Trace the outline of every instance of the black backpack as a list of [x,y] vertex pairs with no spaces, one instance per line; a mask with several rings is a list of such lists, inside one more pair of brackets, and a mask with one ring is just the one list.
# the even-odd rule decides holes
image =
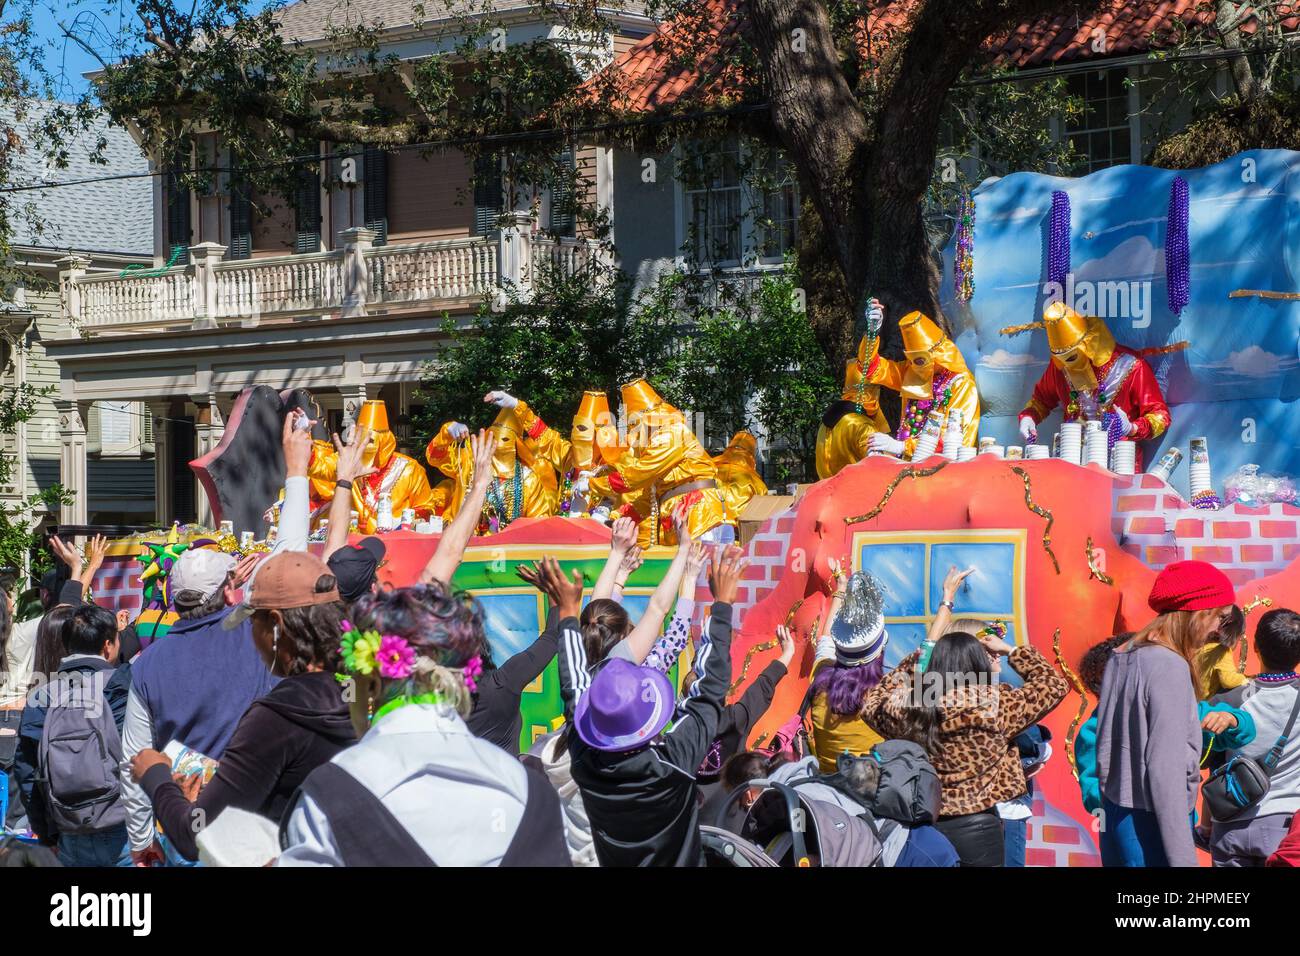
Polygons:
[[923,748],[913,742],[904,740],[887,740],[876,744],[869,754],[858,756],[845,752],[838,757],[838,772],[821,779],[862,803],[875,817],[912,826],[936,823],[941,807],[941,782]]
[[63,674],[48,686],[50,696],[38,749],[38,776],[48,807],[50,820],[61,834],[89,834],[121,825],[127,819],[121,797],[119,768],[123,759],[121,740],[110,706],[103,694],[105,672],[86,673],[75,672]]

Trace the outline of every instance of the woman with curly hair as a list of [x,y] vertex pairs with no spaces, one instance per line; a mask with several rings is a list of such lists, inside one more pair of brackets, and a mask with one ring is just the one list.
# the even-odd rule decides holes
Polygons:
[[253,642],[272,675],[282,678],[267,695],[254,701],[241,718],[212,778],[203,784],[200,774],[190,775],[182,786],[173,781],[170,758],[154,749],[141,750],[131,761],[132,774],[150,797],[156,818],[179,854],[189,860],[197,859],[196,835],[229,806],[279,820],[296,791],[310,773],[357,740],[339,679],[343,611],[335,580],[325,562],[305,552],[285,552],[266,559],[247,589],[245,601],[226,618],[228,630],[250,617]]
[[317,769],[304,781],[300,798],[282,825],[280,866],[569,866],[559,799],[546,778],[494,744],[473,736],[466,723],[482,673],[483,613],[476,600],[436,582],[361,596],[340,631],[344,670],[355,680],[357,708],[364,711],[369,727],[359,743]]

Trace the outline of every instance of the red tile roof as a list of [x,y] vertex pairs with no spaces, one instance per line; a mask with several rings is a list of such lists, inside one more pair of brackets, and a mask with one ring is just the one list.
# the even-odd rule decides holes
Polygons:
[[[701,13],[689,22],[674,18],[621,56],[587,85],[594,95],[604,94],[615,108],[633,113],[686,105],[694,107],[724,105],[727,100],[739,100],[756,87],[748,67],[728,62],[741,50],[740,35],[745,28],[737,0],[704,0]],[[988,40],[983,49],[990,66],[1026,70],[1090,59],[1130,56],[1171,44],[1183,30],[1193,30],[1214,18],[1202,0],[1107,0],[1090,16],[1062,12],[1024,23]],[[864,0],[869,9],[859,31],[859,44],[864,48],[887,39],[889,32],[905,26],[913,0]],[[1094,31],[1099,28],[1105,33],[1104,52],[1094,49]]]

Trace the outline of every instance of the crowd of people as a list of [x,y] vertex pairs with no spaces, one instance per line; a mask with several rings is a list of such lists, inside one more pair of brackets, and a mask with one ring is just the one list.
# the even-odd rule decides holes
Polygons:
[[[415,585],[390,589],[377,581],[385,544],[376,536],[348,544],[348,496],[338,495],[321,557],[307,551],[311,438],[289,418],[283,436],[287,474],[279,537],[271,553],[240,558],[209,547],[184,551],[169,576],[177,622],[161,639],[143,642],[128,618],[95,604],[91,584],[107,546],[96,537],[81,551],[53,538],[55,569],[42,579],[40,616],[15,624],[11,603],[0,602],[0,763],[8,779],[4,861],[73,866],[243,864],[289,866],[650,866],[747,865],[1022,866],[1036,776],[1055,754],[1044,719],[1069,693],[1068,683],[1030,643],[1011,644],[1001,623],[953,616],[954,599],[971,569],[951,568],[942,584],[943,601],[921,646],[888,669],[884,597],[873,576],[831,561],[829,611],[810,641],[778,627],[775,658],[733,695],[732,645],[737,587],[747,562],[738,546],[695,541],[686,515],[674,516],[675,555],[639,618],[629,615],[622,589],[641,561],[636,520],[614,520],[608,561],[593,584],[548,557],[516,571],[549,602],[544,631],[518,654],[497,663],[481,605],[451,585],[488,493],[497,438],[486,431],[468,437],[474,481]],[[1253,645],[1264,672],[1247,679],[1230,664],[1246,630],[1229,578],[1205,562],[1183,561],[1159,572],[1149,600],[1156,617],[1138,633],[1108,636],[1087,652],[1078,671],[1098,705],[1074,741],[1082,803],[1095,816],[1105,866],[1196,865],[1198,845],[1221,867],[1300,864],[1300,743],[1293,732],[1300,705],[1300,614],[1277,607],[1258,620]],[[557,658],[564,722],[520,754],[520,695]],[[750,734],[788,673],[810,678],[799,713],[753,746]],[[365,429],[336,449],[335,474],[344,487],[367,476]],[[699,580],[713,598],[699,634],[691,634]]]

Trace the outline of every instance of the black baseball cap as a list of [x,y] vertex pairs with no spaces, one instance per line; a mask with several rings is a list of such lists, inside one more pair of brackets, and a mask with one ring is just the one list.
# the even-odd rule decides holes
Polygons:
[[345,545],[334,552],[327,561],[331,573],[335,576],[340,597],[347,602],[353,602],[372,589],[379,566],[386,555],[385,545],[378,537],[370,536],[353,545]]

